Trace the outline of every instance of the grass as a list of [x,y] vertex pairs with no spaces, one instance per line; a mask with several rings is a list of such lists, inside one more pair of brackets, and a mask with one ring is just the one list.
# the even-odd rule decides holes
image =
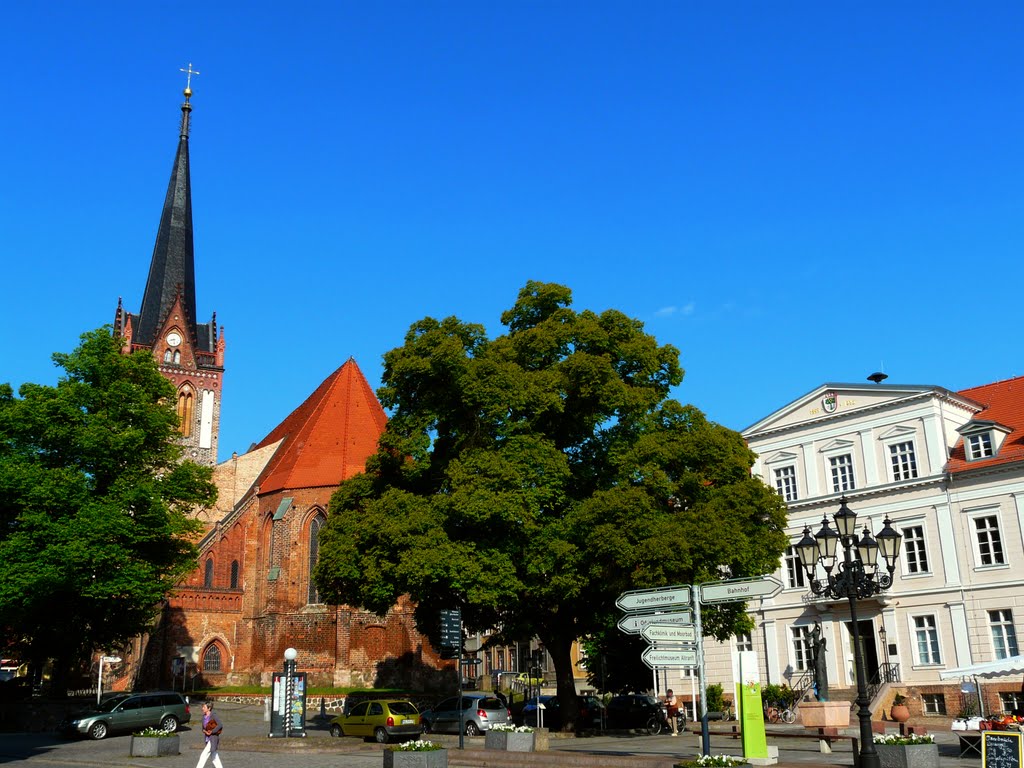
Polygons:
[[[306,696],[348,695],[354,693],[366,693],[374,695],[389,695],[408,692],[401,689],[367,689],[363,687],[329,687],[316,686],[307,688]],[[272,688],[268,686],[246,686],[238,685],[207,688],[198,688],[193,692],[197,694],[248,695],[272,695]]]

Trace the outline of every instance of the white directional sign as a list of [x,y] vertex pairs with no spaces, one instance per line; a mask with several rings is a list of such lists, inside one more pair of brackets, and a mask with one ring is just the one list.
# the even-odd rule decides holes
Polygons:
[[783,590],[783,583],[769,574],[756,579],[742,579],[727,581],[705,583],[700,585],[700,600],[702,604],[741,601],[757,598],[764,599],[773,597]]
[[694,649],[667,649],[649,648],[642,653],[642,661],[650,668],[662,667],[683,668],[698,667],[698,651]]
[[697,644],[696,630],[695,626],[677,626],[666,624],[652,624],[643,628],[640,633],[643,638],[659,646],[666,646],[690,644]]
[[625,611],[648,611],[689,605],[691,601],[691,588],[686,585],[674,587],[628,591],[620,595],[616,602],[616,606]]
[[638,634],[646,627],[652,624],[669,624],[679,626],[692,625],[692,613],[688,610],[682,610],[669,613],[649,614],[628,614],[619,621],[618,628],[628,634]]

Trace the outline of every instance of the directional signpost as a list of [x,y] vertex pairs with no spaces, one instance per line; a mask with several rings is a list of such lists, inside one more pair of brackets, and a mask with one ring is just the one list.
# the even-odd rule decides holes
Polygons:
[[693,625],[693,613],[687,610],[668,613],[650,614],[628,614],[619,621],[618,628],[628,634],[640,634],[645,627],[654,624],[668,624],[678,626]]
[[641,630],[640,634],[646,640],[660,647],[696,645],[697,641],[696,628],[692,625],[650,624]]
[[705,604],[711,604],[728,602],[743,601],[756,598],[765,599],[773,597],[781,592],[784,586],[781,581],[770,575],[766,575],[755,579],[741,579],[704,583],[700,585],[700,603]]
[[[655,589],[626,591],[616,599],[616,606],[627,613],[618,623],[618,628],[627,634],[639,634],[652,645],[642,653],[642,661],[652,669],[665,668],[683,669],[696,667],[701,691],[706,689],[702,642],[701,605],[771,598],[780,593],[784,585],[770,574],[756,578],[709,582],[697,585],[679,585]],[[706,702],[702,696],[702,751],[704,755],[710,754],[710,744]]]
[[664,649],[651,647],[645,650],[641,657],[643,662],[650,668],[695,668],[699,665],[698,656],[698,649]]
[[616,601],[616,606],[627,612],[671,609],[689,605],[691,601],[691,588],[687,586],[672,587],[656,589],[626,591]]

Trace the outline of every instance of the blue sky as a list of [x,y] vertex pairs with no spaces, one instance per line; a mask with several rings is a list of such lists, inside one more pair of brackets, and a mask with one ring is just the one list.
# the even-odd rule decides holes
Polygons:
[[880,367],[898,384],[934,383],[957,389],[1024,374],[1019,316],[1024,195],[1023,4],[992,2],[314,2],[283,4],[258,1],[243,3],[95,2],[17,3],[5,12],[4,70],[9,92],[1,132],[7,151],[0,211],[4,272],[0,305],[0,382],[55,382],[50,353],[73,349],[81,332],[111,322],[119,295],[137,312],[176,144],[184,66],[195,66],[191,151],[199,316],[226,326],[227,362],[220,448],[222,460],[262,438],[350,355],[378,387],[382,357],[420,317],[456,315],[500,333],[499,317],[530,278],[570,285],[578,310],[616,308],[642,320],[660,342],[677,345],[687,375],[675,395],[727,426],[740,430],[824,381],[860,381]]

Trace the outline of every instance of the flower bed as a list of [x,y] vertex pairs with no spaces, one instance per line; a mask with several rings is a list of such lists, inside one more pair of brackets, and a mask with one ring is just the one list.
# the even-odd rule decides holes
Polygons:
[[676,764],[675,768],[733,768],[749,765],[743,757],[727,755],[703,755],[690,760]]
[[881,768],[938,768],[939,763],[938,746],[931,735],[876,735],[873,740],[878,755]]
[[526,726],[516,726],[508,724],[496,724],[491,726],[485,734],[485,749],[518,752],[534,752],[536,747],[536,735],[532,727]]
[[448,751],[439,744],[429,741],[417,740],[386,748],[383,753],[384,757],[383,764],[384,768],[447,768],[448,762]]
[[148,728],[132,735],[130,741],[130,756],[135,757],[156,757],[180,754],[180,738],[178,734],[153,728]]

